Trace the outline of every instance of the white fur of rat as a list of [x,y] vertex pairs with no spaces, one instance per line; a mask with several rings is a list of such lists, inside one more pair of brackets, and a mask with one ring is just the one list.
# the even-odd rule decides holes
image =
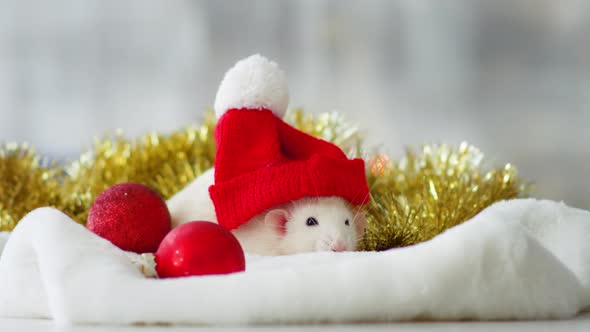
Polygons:
[[[283,255],[316,251],[352,251],[356,249],[358,239],[362,236],[366,223],[364,214],[356,210],[344,199],[337,197],[319,197],[317,198],[305,198],[280,205],[272,208],[259,214],[243,225],[232,231],[246,252],[251,254],[264,255]],[[171,198],[167,203],[171,213],[173,227],[192,220],[206,220],[216,222],[214,206],[208,194],[208,188],[214,181],[214,170],[210,169],[201,175],[184,189]]]

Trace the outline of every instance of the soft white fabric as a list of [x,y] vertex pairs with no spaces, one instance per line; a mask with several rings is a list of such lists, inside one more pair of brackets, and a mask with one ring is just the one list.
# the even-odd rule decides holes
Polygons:
[[54,209],[44,208],[33,211],[21,221],[11,236],[0,259],[0,317],[50,317],[61,323],[155,323],[159,322],[209,324],[282,323],[384,321],[416,319],[508,319],[561,318],[572,316],[590,305],[590,213],[550,201],[514,200],[493,205],[469,221],[451,229],[431,240],[415,246],[381,252],[313,253],[280,257],[247,257],[247,272],[221,276],[196,277],[162,280],[145,278],[123,252]]
[[11,233],[9,232],[0,232],[0,253],[1,253],[4,247],[4,246],[8,240]]
[[227,110],[234,108],[245,108],[256,109],[265,108],[270,110],[281,119],[284,116],[289,102],[289,96],[286,75],[277,64],[260,55],[256,54],[239,61],[230,69],[226,73],[219,87],[214,104],[215,113],[219,119]]
[[215,207],[210,197],[208,190],[210,186],[214,184],[214,168],[210,168],[191,182],[169,199],[166,203],[171,215],[172,227],[176,227],[183,223],[197,220],[217,222]]

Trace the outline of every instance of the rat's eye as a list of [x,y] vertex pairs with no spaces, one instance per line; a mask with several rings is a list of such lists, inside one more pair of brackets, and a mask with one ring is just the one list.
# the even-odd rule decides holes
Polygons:
[[349,221],[347,218],[345,221],[345,225],[348,226],[349,226]]
[[309,217],[306,221],[306,225],[309,226],[315,226],[319,224],[317,220],[313,217]]

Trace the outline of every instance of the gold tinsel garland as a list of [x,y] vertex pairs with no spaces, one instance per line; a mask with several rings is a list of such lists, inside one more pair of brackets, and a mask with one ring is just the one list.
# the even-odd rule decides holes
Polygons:
[[115,184],[125,182],[134,182],[148,185],[167,199],[180,190],[204,171],[212,167],[215,154],[215,143],[213,137],[213,132],[215,121],[213,114],[208,113],[202,125],[189,127],[166,135],[154,133],[147,134],[135,140],[125,139],[120,132],[114,136],[95,140],[94,149],[84,154],[77,160],[64,168],[65,177],[60,191],[63,205],[57,207],[79,222],[85,223],[89,209],[96,196],[106,189]]
[[[151,133],[134,140],[125,139],[121,134],[96,140],[93,149],[74,162],[61,166],[42,161],[32,148],[26,145],[7,144],[0,147],[0,231],[10,231],[27,212],[41,206],[54,206],[81,223],[85,223],[88,211],[95,197],[102,191],[116,183],[135,182],[146,184],[156,190],[167,200],[205,170],[213,165],[215,150],[213,135],[215,120],[212,114],[208,114],[201,125],[191,127],[166,135]],[[397,163],[382,153],[367,156],[367,173],[372,199],[366,210],[368,226],[360,247],[365,250],[379,250],[409,245],[428,240],[448,228],[467,220],[494,202],[523,195],[524,188],[517,176],[516,169],[509,165],[485,171],[483,163],[483,154],[474,147],[464,143],[455,149],[446,145],[425,145],[419,154],[408,149],[405,157]],[[349,125],[336,113],[326,113],[315,116],[295,109],[287,114],[286,121],[305,132],[337,144],[350,155],[359,156],[362,152],[362,138],[357,129]]]
[[385,155],[376,155],[369,159],[367,176],[373,200],[368,204],[367,213],[368,225],[360,246],[365,250],[384,250],[389,248],[410,245],[428,240],[447,229],[469,219],[494,202],[525,195],[525,188],[517,177],[517,170],[510,164],[487,171],[483,169],[483,154],[474,147],[462,142],[457,149],[444,145],[425,145],[419,155],[408,149],[405,157],[398,162],[393,162]]
[[59,170],[43,161],[37,155],[34,149],[26,144],[7,144],[0,147],[0,231],[12,230],[23,216],[31,210],[35,208],[48,205],[53,206],[59,206],[60,201],[59,182],[58,178]]

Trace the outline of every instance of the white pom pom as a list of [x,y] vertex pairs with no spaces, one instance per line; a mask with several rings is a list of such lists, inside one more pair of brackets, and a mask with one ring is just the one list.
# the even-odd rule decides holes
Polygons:
[[277,64],[260,55],[256,54],[237,62],[226,74],[219,87],[216,97],[214,108],[218,118],[222,116],[227,110],[234,108],[263,109],[271,110],[274,114],[280,118],[284,116],[288,105],[289,99],[287,83],[285,73],[279,68]]

